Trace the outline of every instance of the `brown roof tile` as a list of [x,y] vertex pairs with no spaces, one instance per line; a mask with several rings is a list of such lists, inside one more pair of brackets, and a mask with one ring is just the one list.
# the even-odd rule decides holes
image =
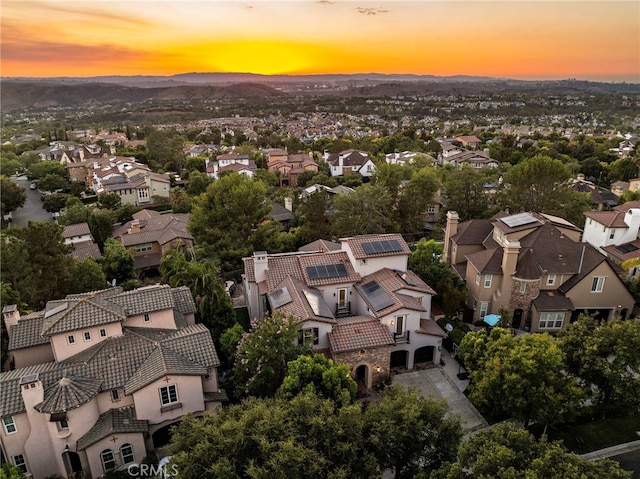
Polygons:
[[355,316],[357,317],[340,318],[329,334],[329,338],[331,349],[334,353],[337,353],[389,346],[394,344],[393,336],[387,327],[381,324],[377,319],[366,316]]

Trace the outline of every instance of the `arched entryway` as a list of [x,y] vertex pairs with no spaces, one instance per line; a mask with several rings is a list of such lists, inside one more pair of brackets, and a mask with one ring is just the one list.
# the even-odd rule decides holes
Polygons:
[[171,441],[172,437],[172,428],[180,423],[176,422],[160,428],[152,434],[152,438],[153,444],[154,449],[158,449],[168,445]]
[[355,369],[354,378],[358,385],[368,389],[369,387],[370,389],[369,368],[365,365],[360,365]]
[[390,368],[406,368],[408,359],[408,351],[402,350],[396,351],[391,352],[390,359]]
[[62,453],[63,463],[68,476],[72,477],[79,476],[81,475],[75,473],[82,473],[83,470],[80,457],[78,453],[67,449]]
[[511,327],[517,329],[521,328],[522,324],[523,311],[520,307],[513,312],[512,322],[511,323]]
[[414,362],[415,364],[433,362],[434,357],[435,353],[435,346],[427,346],[419,348],[415,351]]

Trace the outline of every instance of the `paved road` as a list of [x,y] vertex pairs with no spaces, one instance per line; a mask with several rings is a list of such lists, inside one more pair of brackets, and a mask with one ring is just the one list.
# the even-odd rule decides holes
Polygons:
[[30,220],[33,221],[53,221],[53,218],[51,214],[43,209],[39,191],[29,189],[30,181],[24,176],[16,178],[16,183],[21,187],[25,188],[27,197],[24,206],[14,211],[12,215],[13,219],[12,224],[18,226],[26,226]]
[[633,473],[632,479],[640,479],[640,451],[635,451],[615,456],[609,458],[620,463],[621,467]]

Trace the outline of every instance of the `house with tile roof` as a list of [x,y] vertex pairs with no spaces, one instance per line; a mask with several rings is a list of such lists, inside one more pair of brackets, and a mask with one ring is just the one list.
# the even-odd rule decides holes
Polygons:
[[162,255],[179,241],[186,248],[193,247],[193,237],[187,230],[189,214],[185,213],[176,213],[162,214],[156,211],[146,209],[132,214],[134,219],[118,227],[113,231],[112,236],[120,242],[124,247],[132,252],[135,262],[136,272],[138,276],[150,274],[154,274],[160,264]]
[[241,154],[234,152],[217,155],[215,160],[206,159],[205,161],[206,173],[208,177],[217,179],[222,172],[235,172],[247,175],[251,177],[255,174],[257,167],[254,161],[250,159],[248,154]]
[[324,160],[330,165],[331,176],[342,176],[349,173],[357,173],[366,178],[372,177],[376,170],[373,160],[369,157],[368,153],[360,150],[349,149],[338,153],[329,154],[327,151],[324,156]]
[[306,171],[317,172],[319,167],[313,158],[312,153],[288,153],[287,150],[277,149],[271,149],[267,151],[267,169],[277,175],[279,179],[279,186],[283,186],[298,187],[298,176]]
[[566,220],[550,215],[526,212],[510,215],[502,212],[488,219],[476,219],[460,223],[456,212],[448,211],[445,234],[444,257],[465,282],[469,292],[467,306],[472,320],[481,321],[487,314],[498,314],[501,308],[506,308],[512,315],[509,320],[513,328],[528,328],[534,332],[547,331],[551,332],[563,330],[583,312],[597,315],[605,321],[617,316],[629,318],[634,306],[634,299],[621,278],[621,270],[590,244],[581,242],[581,230]]
[[198,415],[220,406],[225,397],[217,383],[217,369],[220,363],[209,331],[202,324],[195,324],[196,306],[188,288],[157,284],[125,292],[119,287],[88,293],[69,295],[63,299],[48,302],[44,310],[22,317],[14,304],[3,308],[3,317],[9,336],[9,353],[16,368],[0,374],[0,414],[3,426],[0,435],[3,457],[20,466],[37,479],[55,474],[64,478],[85,473],[92,477],[101,477],[108,470],[141,462],[144,457],[167,443],[170,429],[186,414]]
[[73,247],[72,256],[78,260],[83,261],[89,258],[98,259],[101,255],[100,250],[91,233],[88,224],[86,222],[77,224],[65,226],[62,234],[64,243]]
[[444,155],[444,153],[440,155],[438,159],[441,166],[444,166],[448,164],[459,167],[465,164],[469,165],[476,169],[480,169],[486,167],[495,167],[499,166],[499,162],[496,160],[490,157],[488,149],[482,151],[468,150],[463,150],[454,154]]
[[339,244],[317,242],[294,253],[272,254],[256,251],[252,257],[243,258],[245,268],[243,281],[250,317],[259,318],[277,311],[297,318],[300,323],[300,341],[311,341],[315,349],[323,352],[335,360],[348,365],[356,379],[369,388],[384,379],[393,368],[414,368],[417,363],[439,363],[442,340],[447,335],[433,320],[430,301],[436,292],[407,267],[410,250],[400,234],[385,234],[342,238]]

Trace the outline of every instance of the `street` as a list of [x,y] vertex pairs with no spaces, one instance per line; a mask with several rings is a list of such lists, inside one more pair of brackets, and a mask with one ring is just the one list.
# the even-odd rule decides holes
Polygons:
[[40,197],[40,193],[37,189],[33,190],[29,189],[30,182],[26,176],[21,176],[14,179],[19,186],[25,189],[27,198],[23,207],[15,210],[12,215],[12,224],[18,226],[26,226],[29,221],[52,221],[53,219],[52,214],[46,211],[42,208],[43,203]]

